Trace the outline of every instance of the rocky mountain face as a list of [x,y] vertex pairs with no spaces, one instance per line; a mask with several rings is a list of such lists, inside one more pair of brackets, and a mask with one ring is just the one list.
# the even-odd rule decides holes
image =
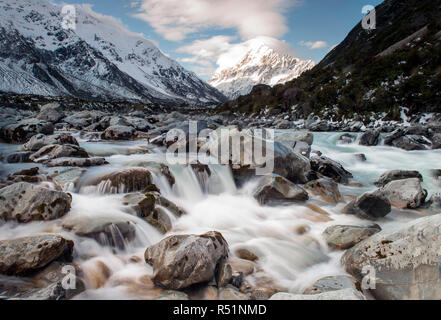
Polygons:
[[259,86],[248,95],[222,105],[219,110],[235,110],[243,112],[260,112],[265,109],[275,109],[289,112],[294,119],[307,117],[314,114],[322,118],[339,120],[362,116],[368,120],[372,113],[385,114],[387,119],[398,120],[403,117],[403,111],[409,116],[418,113],[441,112],[440,90],[441,82],[441,1],[421,0],[386,0],[376,8],[376,30],[364,30],[360,21],[339,46],[335,48],[313,69],[304,73],[298,78],[284,85],[272,88]]
[[218,70],[209,82],[210,84],[218,89],[230,99],[235,99],[240,96],[250,93],[253,87],[258,84],[264,84],[272,86],[284,83],[298,77],[305,71],[310,69],[314,66],[314,62],[310,60],[302,61],[287,54],[282,54],[271,48],[263,44],[257,44],[253,45],[249,51],[245,54],[238,64],[229,68]]
[[84,99],[99,100],[137,100],[145,103],[164,102],[206,103],[222,101],[226,99],[221,93],[165,55],[150,41],[141,35],[130,32],[117,21],[112,18],[100,15],[94,12],[87,6],[76,6],[76,29],[62,29],[63,18],[62,7],[43,0],[0,0],[0,91],[24,94],[34,94],[52,96],[62,96],[67,95]]

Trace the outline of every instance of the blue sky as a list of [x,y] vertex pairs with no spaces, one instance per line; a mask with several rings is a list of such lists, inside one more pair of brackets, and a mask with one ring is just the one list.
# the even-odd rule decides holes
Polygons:
[[[172,58],[179,61],[186,68],[194,71],[204,79],[208,79],[219,66],[224,67],[231,62],[228,58],[240,51],[246,41],[264,36],[269,37],[273,46],[288,51],[299,59],[309,59],[319,62],[333,46],[341,42],[352,28],[362,19],[362,8],[366,5],[378,5],[383,0],[127,0],[64,0],[57,3],[84,4],[92,4],[94,11],[120,19],[125,26],[133,32],[142,33],[148,38],[156,42],[161,50]],[[229,61],[224,66],[220,61]]]

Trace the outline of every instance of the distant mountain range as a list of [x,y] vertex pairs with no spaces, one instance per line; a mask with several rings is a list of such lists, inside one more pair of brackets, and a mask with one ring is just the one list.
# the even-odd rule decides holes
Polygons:
[[271,88],[262,86],[257,87],[248,95],[226,103],[219,107],[219,111],[228,110],[247,112],[259,112],[263,109],[279,109],[284,112],[290,112],[294,118],[305,118],[313,114],[326,118],[343,119],[362,114],[368,117],[372,112],[385,113],[390,119],[399,119],[401,110],[405,108],[411,114],[421,112],[441,112],[441,0],[386,0],[376,8],[376,30],[364,30],[360,21],[344,40],[325,57],[317,66],[284,85]]
[[135,34],[127,30],[115,19],[94,13],[88,6],[76,6],[76,28],[67,30],[62,28],[63,16],[61,12],[62,7],[45,0],[0,0],[0,91],[24,94],[34,94],[52,96],[70,96],[86,99],[115,100],[135,100],[147,103],[157,102],[188,103],[214,103],[225,101],[224,95],[165,55],[155,45],[140,34]]
[[254,40],[250,40],[247,44],[250,48],[235,66],[224,69],[218,70],[209,82],[213,86],[220,90],[226,96],[231,99],[235,99],[240,96],[250,93],[253,87],[258,84],[266,84],[272,86],[284,83],[300,76],[303,72],[312,68],[315,64],[312,60],[303,61],[286,54],[280,53],[259,41]]

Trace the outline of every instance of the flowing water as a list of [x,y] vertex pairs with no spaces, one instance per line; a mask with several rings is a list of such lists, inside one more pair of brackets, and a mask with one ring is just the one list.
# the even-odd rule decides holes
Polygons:
[[[56,232],[75,241],[75,262],[81,266],[88,290],[75,298],[80,299],[147,299],[155,297],[158,292],[149,279],[153,269],[144,262],[144,252],[146,248],[171,234],[199,234],[212,230],[220,231],[228,242],[232,253],[237,248],[248,248],[259,256],[255,274],[249,278],[249,282],[257,281],[259,275],[264,274],[275,280],[277,286],[291,292],[301,292],[316,280],[324,276],[345,274],[339,262],[342,252],[330,252],[320,234],[330,225],[339,224],[367,225],[371,223],[352,216],[342,215],[340,211],[344,204],[330,205],[315,197],[304,204],[274,207],[261,207],[251,194],[257,181],[251,181],[240,189],[236,189],[230,170],[220,165],[210,165],[211,175],[197,175],[191,167],[175,165],[169,166],[176,183],[171,187],[166,178],[158,174],[154,174],[154,182],[160,188],[162,195],[185,209],[188,214],[176,219],[171,213],[173,229],[169,234],[163,235],[143,220],[129,213],[123,205],[123,194],[109,194],[105,186],[86,186],[88,180],[106,173],[129,167],[145,167],[155,163],[167,163],[163,153],[144,142],[123,142],[119,143],[87,142],[75,134],[80,143],[91,155],[105,156],[110,165],[89,168],[76,187],[67,178],[64,188],[73,195],[72,209],[64,218],[58,221],[23,224],[7,223],[0,226],[0,239],[4,239],[46,232]],[[338,139],[342,133],[315,133],[313,150],[319,150],[325,155],[341,163],[362,186],[339,186],[346,201],[364,192],[375,189],[372,183],[384,171],[394,169],[410,169],[420,171],[424,177],[424,186],[430,193],[439,192],[439,182],[432,177],[429,170],[441,168],[441,151],[421,151],[409,152],[385,146],[365,147],[355,144],[339,144]],[[103,223],[128,221],[135,227],[136,237],[118,248],[102,245],[93,239],[77,236],[61,227],[67,223],[83,230]],[[424,215],[424,212],[394,209],[392,213],[377,222],[385,229],[397,228],[408,221]],[[3,174],[10,173],[36,164],[7,165],[2,163]],[[5,153],[14,151],[15,146],[0,144],[0,152]],[[367,162],[361,162],[354,156],[360,153],[366,154]],[[112,237],[121,237],[116,227],[112,232]],[[329,214],[317,213],[316,205]],[[151,150],[149,154],[137,153],[147,149]],[[300,229],[310,231],[300,234],[295,231]],[[51,172],[67,168],[45,169]]]

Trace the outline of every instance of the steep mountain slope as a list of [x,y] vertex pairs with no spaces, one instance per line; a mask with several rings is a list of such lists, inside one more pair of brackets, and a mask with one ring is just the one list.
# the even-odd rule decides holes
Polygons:
[[221,106],[221,110],[239,110],[245,112],[257,112],[264,108],[274,108],[290,111],[295,117],[302,118],[314,113],[326,117],[342,118],[351,117],[355,114],[369,116],[370,112],[387,113],[390,118],[395,119],[400,118],[400,110],[406,108],[411,113],[441,111],[441,23],[441,0],[386,0],[376,8],[377,29],[368,31],[363,29],[360,23],[351,31],[341,44],[333,50],[315,67],[298,78],[282,86],[253,90],[252,94],[227,103]]
[[139,34],[132,33],[126,29],[115,19],[95,13],[87,6],[76,6],[76,29],[62,29],[63,16],[62,7],[44,0],[0,0],[0,90],[8,92],[49,95],[69,95],[84,98],[123,100],[128,99],[146,102],[202,102],[221,101],[225,98],[220,92],[201,80],[193,73],[186,70],[176,62],[168,58],[151,42]]
[[304,61],[295,58],[288,54],[282,54],[262,43],[250,43],[251,47],[236,66],[221,70],[218,70],[209,82],[213,86],[217,88],[229,98],[234,99],[242,95],[250,93],[254,85],[261,84],[266,84],[271,86],[289,81],[299,76],[305,71],[310,69],[314,66],[314,62],[310,60]]

